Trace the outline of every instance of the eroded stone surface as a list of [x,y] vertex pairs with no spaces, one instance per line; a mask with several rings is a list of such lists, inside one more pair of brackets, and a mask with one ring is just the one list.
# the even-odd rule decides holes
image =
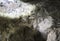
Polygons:
[[35,9],[35,5],[29,4],[30,3],[25,3],[21,1],[17,0],[1,0],[0,3],[0,16],[4,17],[13,18],[19,18],[21,16],[25,16],[33,14],[32,13]]

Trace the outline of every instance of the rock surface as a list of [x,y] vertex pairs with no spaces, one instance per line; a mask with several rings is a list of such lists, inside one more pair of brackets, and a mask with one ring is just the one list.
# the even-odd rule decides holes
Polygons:
[[50,0],[44,0],[46,1],[42,0],[36,0],[38,1],[34,0],[29,0],[31,1],[27,0],[19,0],[21,1],[17,0],[1,0],[0,3],[0,40],[3,41],[60,41],[60,34],[59,36],[60,32],[60,27],[59,29],[60,25],[60,11],[59,13],[60,9],[59,11],[60,7],[59,9],[60,5],[59,7],[59,2],[55,0],[54,1]]

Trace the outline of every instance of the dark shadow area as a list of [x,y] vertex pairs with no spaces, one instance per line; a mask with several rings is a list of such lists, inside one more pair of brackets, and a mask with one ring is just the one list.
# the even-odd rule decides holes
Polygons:
[[34,36],[34,41],[46,41],[46,38],[45,40],[39,31],[37,31],[37,32]]
[[22,26],[22,28],[20,25],[20,29],[15,32],[15,33],[10,36],[9,41],[45,41],[41,35],[40,32],[32,30],[32,29],[26,26]]

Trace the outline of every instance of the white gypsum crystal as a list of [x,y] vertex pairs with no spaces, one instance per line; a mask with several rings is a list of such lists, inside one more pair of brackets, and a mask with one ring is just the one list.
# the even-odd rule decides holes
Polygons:
[[[0,3],[0,16],[3,17],[13,18],[11,19],[15,18],[19,18],[21,16],[27,16],[32,14],[32,13],[35,9],[35,5],[29,4],[30,3],[25,3],[21,1],[17,0],[1,0]],[[1,7],[1,5],[2,5],[2,6]]]

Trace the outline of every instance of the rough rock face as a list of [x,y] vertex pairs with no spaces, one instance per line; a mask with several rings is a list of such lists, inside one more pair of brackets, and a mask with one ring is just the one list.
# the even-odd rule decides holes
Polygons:
[[19,18],[21,16],[26,16],[30,15],[34,12],[35,8],[36,7],[32,4],[27,3],[17,0],[1,0],[0,3],[0,16],[2,16],[14,19],[15,18]]
[[49,32],[47,39],[47,41],[56,41],[56,37],[57,37],[56,33],[53,29],[51,32]]
[[[36,13],[34,12],[35,10],[36,9],[34,4],[25,3],[20,1],[17,1],[17,4],[15,1],[7,0],[1,0],[0,3],[1,3],[0,6],[0,32],[1,36],[0,34],[0,40],[3,41],[45,41],[40,32],[36,30],[33,28],[33,23],[32,25],[33,21],[34,18],[36,17],[34,16],[33,18],[33,14],[31,17],[31,14]],[[20,7],[19,8],[19,6],[20,6]],[[22,10],[24,11],[21,11]],[[21,16],[22,16],[22,17],[21,18]]]
[[47,41],[60,41],[60,28],[56,28],[56,29],[51,30],[48,35],[47,37]]
[[[36,0],[38,1],[34,0],[29,0],[31,1],[27,0],[29,1],[25,0],[19,0],[21,1],[17,0],[1,0],[0,3],[0,40],[3,41],[60,41],[60,37],[59,32],[60,34],[60,27],[59,29],[60,25],[59,17],[60,19],[59,12],[60,14],[58,7],[55,5],[53,5],[57,3],[58,4],[56,1],[56,0],[54,2],[49,0],[43,1],[45,0]],[[51,3],[55,3],[53,4],[51,6]]]
[[45,41],[43,37],[42,37],[40,32],[36,30],[34,30],[32,26],[28,23],[27,22],[23,22],[23,20],[19,19],[14,19],[16,20],[12,19],[14,20],[3,18],[0,17],[0,22],[1,20],[0,25],[0,40],[3,41],[18,41],[16,40],[21,41]]

